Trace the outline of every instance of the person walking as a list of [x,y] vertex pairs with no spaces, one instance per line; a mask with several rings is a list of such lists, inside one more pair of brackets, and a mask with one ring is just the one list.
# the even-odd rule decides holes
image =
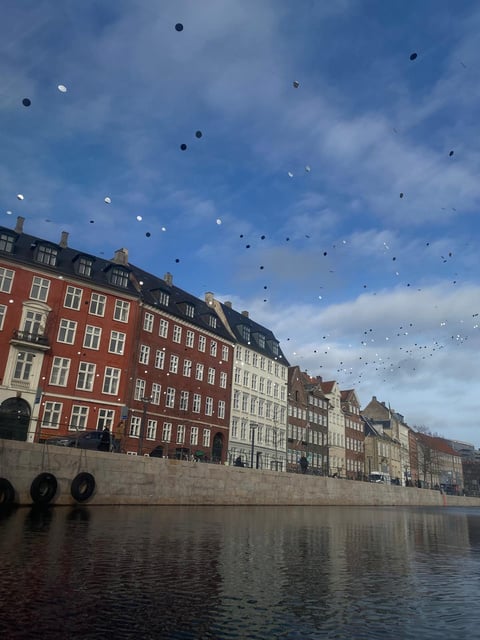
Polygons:
[[309,464],[307,458],[303,455],[300,459],[299,463],[301,468],[301,473],[304,474],[307,472],[308,464]]
[[109,452],[110,451],[111,443],[111,436],[110,431],[108,427],[105,427],[102,432],[102,433],[98,447],[99,452],[100,451],[105,451]]

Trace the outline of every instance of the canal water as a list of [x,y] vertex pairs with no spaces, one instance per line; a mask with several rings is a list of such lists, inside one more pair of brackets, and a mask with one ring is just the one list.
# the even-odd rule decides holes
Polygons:
[[128,507],[56,508],[45,511],[18,509],[0,516],[0,638],[50,639],[215,639],[302,640],[326,638],[347,639],[422,639],[478,637],[480,626],[480,509],[447,509],[308,507]]

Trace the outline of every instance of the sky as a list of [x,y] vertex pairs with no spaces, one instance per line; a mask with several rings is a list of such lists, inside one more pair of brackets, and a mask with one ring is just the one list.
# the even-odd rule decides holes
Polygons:
[[71,247],[110,259],[118,248],[128,248],[130,262],[159,276],[172,272],[175,284],[202,299],[207,291],[274,331],[290,364],[356,391],[363,408],[374,395],[403,416],[408,424],[479,446],[480,346],[479,224],[480,170],[478,34],[480,30],[480,6],[473,0],[334,0],[162,0],[3,0],[0,51],[0,224],[13,228],[18,215],[26,217],[24,232],[56,242],[67,230]]

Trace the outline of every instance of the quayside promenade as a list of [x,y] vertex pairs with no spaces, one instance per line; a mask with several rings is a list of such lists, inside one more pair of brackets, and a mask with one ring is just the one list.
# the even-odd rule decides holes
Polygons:
[[[459,506],[480,507],[480,498],[444,495],[437,491],[406,487],[381,485],[340,479],[227,466],[169,459],[130,456],[5,440],[0,440],[0,476],[14,488],[15,503],[23,506],[32,505],[31,487],[34,481],[41,473],[54,475],[56,487],[51,505],[73,505],[80,501],[92,505],[253,505],[402,506]],[[72,495],[72,481],[85,472],[94,480],[91,496],[75,499]]]

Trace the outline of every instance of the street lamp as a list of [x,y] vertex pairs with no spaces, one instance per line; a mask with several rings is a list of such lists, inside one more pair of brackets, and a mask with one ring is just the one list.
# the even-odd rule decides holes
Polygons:
[[253,470],[254,452],[255,434],[255,430],[258,426],[258,425],[254,423],[250,423],[251,435],[251,467]]
[[138,447],[138,454],[140,457],[143,453],[143,443],[145,436],[147,409],[148,405],[151,401],[151,397],[142,397],[143,409],[142,417],[141,421],[139,438]]

